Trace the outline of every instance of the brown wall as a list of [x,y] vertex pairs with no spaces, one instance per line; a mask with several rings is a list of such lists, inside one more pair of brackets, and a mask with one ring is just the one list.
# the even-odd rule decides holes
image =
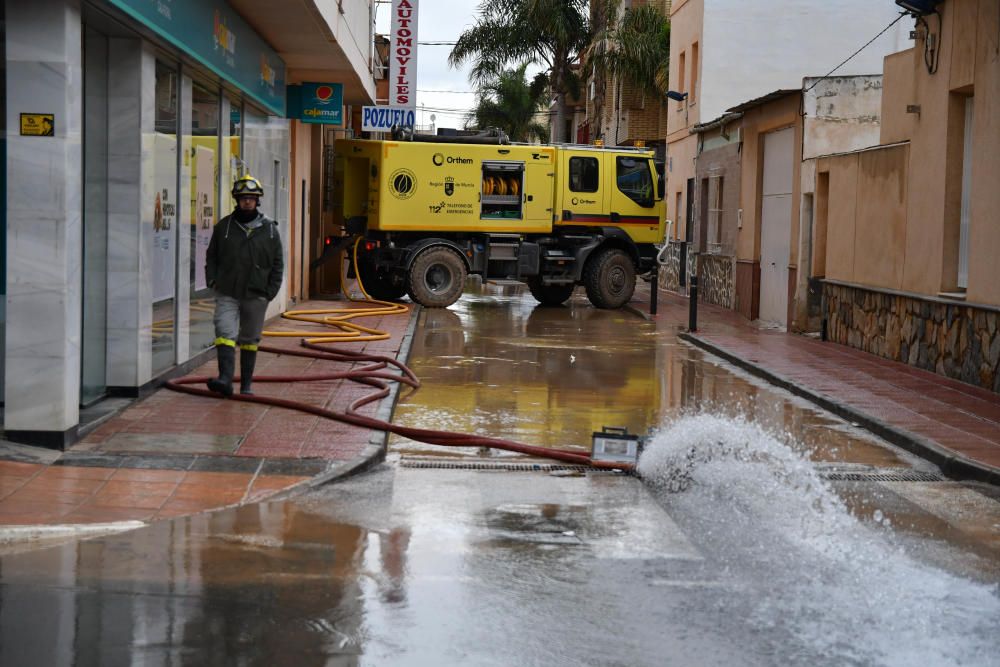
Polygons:
[[[710,189],[708,193],[703,192],[703,186],[707,178],[711,184],[710,176],[721,176],[723,189],[722,212],[720,216],[721,234],[721,247],[717,252],[727,255],[735,255],[737,232],[737,212],[740,206],[740,145],[734,142],[715,149],[703,151],[697,158],[695,196],[696,205],[695,244],[699,251],[703,252],[709,249],[705,240],[709,225],[709,212],[703,204],[707,201],[709,208],[713,203],[714,192]],[[718,129],[703,135],[703,139],[718,135]],[[735,133],[736,128],[730,128],[730,132]]]
[[742,122],[743,140],[741,172],[741,189],[742,226],[737,237],[737,259],[759,261],[760,249],[760,227],[761,197],[763,178],[763,158],[764,134],[791,126],[795,127],[792,185],[792,218],[790,267],[797,267],[797,254],[799,234],[799,201],[802,135],[802,126],[799,111],[800,94],[791,94],[768,103],[744,111]]
[[[1000,225],[996,224],[1000,207],[1000,90],[1000,58],[996,57],[1000,28],[1000,0],[948,0],[940,5],[941,27],[934,16],[927,19],[932,32],[941,45],[936,72],[931,73],[925,63],[924,37],[917,38],[915,48],[886,57],[882,115],[882,143],[910,140],[906,181],[905,231],[903,244],[889,249],[888,263],[903,266],[900,288],[904,291],[931,296],[955,289],[962,174],[964,107],[967,96],[973,95],[975,113],[972,142],[972,181],[967,301],[992,305],[1000,305],[1000,282],[995,275],[996,256],[1000,256]],[[863,280],[854,268],[839,264],[833,271],[849,280]],[[847,194],[836,189],[831,179],[831,201]],[[918,107],[920,112],[906,112],[907,106]],[[891,278],[883,273],[877,277],[884,282]]]
[[[817,201],[817,219],[826,221],[825,278],[898,290],[903,289],[906,264],[900,249],[906,246],[907,165],[909,152],[908,144],[898,145],[821,159],[817,167],[819,181],[828,179],[830,196]],[[817,246],[823,245],[825,239],[817,239]],[[816,233],[822,233],[818,224]]]

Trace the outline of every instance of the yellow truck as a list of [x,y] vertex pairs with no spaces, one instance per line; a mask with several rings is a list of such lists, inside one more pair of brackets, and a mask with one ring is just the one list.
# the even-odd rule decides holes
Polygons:
[[468,274],[478,274],[485,280],[514,280],[526,283],[535,299],[549,306],[567,301],[576,285],[583,285],[592,304],[599,308],[619,308],[631,299],[637,276],[651,271],[656,261],[656,245],[664,240],[663,184],[650,151],[587,146],[507,145],[502,135],[496,139],[470,138],[461,143],[446,143],[444,137],[423,137],[430,140],[338,140],[335,145],[336,215],[350,235],[363,235],[356,270],[371,297],[391,300],[407,295],[425,307],[448,307],[460,297]]

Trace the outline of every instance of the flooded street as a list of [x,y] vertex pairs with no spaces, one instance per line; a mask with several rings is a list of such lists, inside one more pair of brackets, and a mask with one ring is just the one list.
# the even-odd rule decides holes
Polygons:
[[933,467],[834,417],[714,360],[631,311],[597,311],[577,296],[568,308],[544,309],[512,287],[486,287],[447,310],[422,310],[409,362],[424,386],[401,394],[394,421],[411,426],[462,431],[587,452],[592,432],[611,425],[650,435],[637,477],[538,463],[536,471],[517,470],[523,456],[471,448],[444,449],[392,437],[387,461],[367,472],[294,499],[162,522],[138,531],[0,557],[0,665],[158,665],[215,664],[376,665],[1000,665],[1000,493],[990,487],[935,478]]

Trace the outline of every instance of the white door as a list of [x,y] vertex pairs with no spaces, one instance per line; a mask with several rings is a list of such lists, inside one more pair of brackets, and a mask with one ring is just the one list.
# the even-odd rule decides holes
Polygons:
[[759,318],[763,321],[786,327],[788,302],[792,201],[794,128],[790,128],[766,134],[764,138],[764,160],[761,223],[761,254],[760,309]]

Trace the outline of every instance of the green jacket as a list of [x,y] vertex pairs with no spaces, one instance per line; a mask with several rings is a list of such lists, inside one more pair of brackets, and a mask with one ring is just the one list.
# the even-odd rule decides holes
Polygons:
[[283,279],[283,253],[276,222],[258,212],[258,218],[249,224],[262,223],[254,229],[240,224],[231,213],[216,224],[207,250],[205,271],[208,285],[223,294],[240,300],[253,297],[265,297],[269,302],[276,296]]

